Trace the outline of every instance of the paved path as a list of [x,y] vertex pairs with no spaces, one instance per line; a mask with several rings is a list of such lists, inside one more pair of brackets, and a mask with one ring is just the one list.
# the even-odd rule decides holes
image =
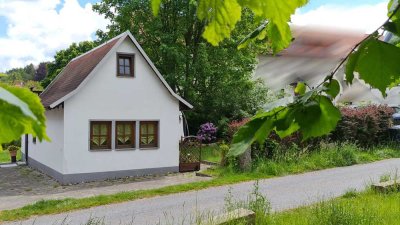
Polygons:
[[[84,224],[90,218],[103,218],[106,224],[133,224],[137,225],[146,224],[188,224],[190,219],[197,212],[214,213],[216,214],[222,210],[224,206],[224,199],[230,187],[232,193],[235,198],[242,199],[246,199],[253,186],[253,182],[248,182],[228,186],[216,187],[194,192],[190,192],[157,197],[110,205],[56,215],[43,216],[20,222],[13,224],[33,224],[37,225],[46,224],[61,224],[64,219],[67,221],[62,224]],[[325,170],[263,180],[259,182],[260,191],[266,195],[271,203],[273,210],[282,210],[296,207],[316,202],[341,195],[351,188],[362,190],[369,184],[378,180],[382,174],[390,173],[394,174],[396,170],[400,168],[400,159],[390,159],[383,161],[367,164]]]
[[[7,175],[5,170],[13,170],[11,174],[19,173],[20,168],[0,168],[0,210],[19,208],[24,206],[41,200],[89,197],[99,195],[106,195],[126,191],[130,191],[151,189],[160,188],[168,186],[189,183],[199,181],[209,180],[211,178],[205,177],[201,177],[195,176],[195,173],[173,174],[165,176],[153,176],[138,178],[131,178],[115,180],[93,182],[74,185],[61,186],[51,179],[36,171],[32,171],[28,168],[23,168],[24,171],[29,170],[28,174],[23,176],[15,177]],[[18,193],[16,185],[22,188],[28,189],[29,191],[20,190]],[[33,188],[38,189],[42,188],[44,190],[39,192],[35,190],[30,190]],[[32,176],[32,174],[39,175],[37,176]],[[17,181],[19,183],[13,186]],[[15,171],[14,169],[19,169]],[[27,175],[29,179],[26,178]]]

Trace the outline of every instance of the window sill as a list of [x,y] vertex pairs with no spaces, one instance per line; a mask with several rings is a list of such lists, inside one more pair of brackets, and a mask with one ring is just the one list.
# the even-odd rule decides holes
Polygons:
[[103,151],[108,152],[113,150],[111,149],[89,149],[89,151],[96,152],[101,152]]
[[128,75],[117,75],[118,78],[134,78],[134,76]]
[[136,148],[115,148],[115,151],[131,151],[136,150]]
[[157,150],[160,148],[158,147],[141,147],[138,149],[143,150]]

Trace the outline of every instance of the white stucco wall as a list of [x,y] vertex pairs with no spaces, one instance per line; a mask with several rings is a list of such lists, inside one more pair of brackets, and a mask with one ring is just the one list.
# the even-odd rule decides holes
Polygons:
[[[77,93],[64,102],[65,118],[65,130],[64,137],[65,155],[64,174],[86,173],[127,170],[179,166],[179,141],[182,131],[182,125],[179,119],[179,101],[171,95],[130,40],[128,37],[106,60],[106,63],[101,64],[97,71]],[[138,148],[138,136],[136,140],[136,148],[132,150],[89,151],[89,120],[150,120],[159,121],[159,148],[148,150]],[[116,53],[135,53],[135,78],[124,78],[116,77]]]
[[[33,140],[32,134],[28,136],[29,157],[63,174],[63,165],[64,161],[63,158],[64,136],[64,131],[63,127],[64,121],[64,109],[60,108],[50,110],[46,110],[45,114],[46,118],[46,130],[47,134],[51,140],[50,142],[46,141],[41,142],[37,139],[34,145]],[[23,135],[21,142],[22,146],[21,147],[22,152],[25,153],[25,138]]]

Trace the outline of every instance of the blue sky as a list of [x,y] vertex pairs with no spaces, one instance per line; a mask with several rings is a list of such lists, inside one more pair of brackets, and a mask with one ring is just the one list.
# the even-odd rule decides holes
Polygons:
[[[37,64],[43,61],[48,61],[52,59],[56,51],[67,47],[73,42],[78,42],[86,40],[93,40],[94,36],[96,30],[100,29],[104,30],[109,22],[102,17],[91,10],[93,4],[100,1],[98,0],[0,0],[0,72],[3,72],[11,68],[23,66],[30,63]],[[356,30],[367,33],[380,24],[386,18],[386,5],[388,0],[310,0],[308,4],[296,12],[292,19],[294,25],[303,26],[311,26],[334,27]]]

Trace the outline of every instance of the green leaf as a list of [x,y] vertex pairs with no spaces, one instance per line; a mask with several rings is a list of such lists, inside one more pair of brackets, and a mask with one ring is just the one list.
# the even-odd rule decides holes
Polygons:
[[326,96],[318,96],[316,101],[312,101],[308,103],[303,107],[296,111],[295,116],[295,121],[299,124],[300,128],[299,128],[303,135],[303,141],[311,137],[318,137],[329,133],[334,130],[337,124],[341,117],[341,113],[332,103]]
[[300,95],[304,95],[306,91],[306,87],[305,83],[301,82],[298,82],[296,87],[294,91],[295,93]]
[[325,90],[326,94],[327,94],[331,97],[334,98],[338,95],[340,91],[340,87],[339,82],[335,79],[331,79],[333,80],[329,80],[331,81],[327,83],[324,83],[324,85],[327,89]]
[[[399,1],[397,0],[390,0],[388,6],[388,17],[391,17],[391,20],[394,21],[398,19],[399,17],[400,19],[400,10],[395,11],[399,4]],[[392,17],[392,15],[394,12],[395,14]]]
[[345,71],[345,79],[347,84],[352,84],[352,83],[354,79],[354,73],[358,60],[360,53],[359,51],[355,51],[351,53],[347,61]]
[[241,0],[240,3],[243,7],[248,7],[253,11],[255,15],[264,19],[268,21],[267,30],[267,36],[274,53],[276,53],[286,48],[291,42],[292,38],[290,30],[288,23],[292,14],[294,14],[296,9],[304,5],[309,1],[305,0],[292,0],[288,1],[276,0]]
[[151,0],[151,8],[154,16],[157,16],[159,12],[160,7],[162,0]]
[[236,23],[241,20],[241,12],[242,8],[236,0],[201,0],[198,7],[197,11],[197,15],[200,20],[204,20],[208,22],[207,26],[206,26],[204,31],[203,36],[208,42],[214,46],[218,46],[221,41],[226,38],[229,38],[231,33],[235,27]]
[[400,21],[398,20],[395,22],[389,22],[385,23],[383,27],[384,27],[385,30],[390,32],[398,36],[400,36]]
[[276,117],[275,125],[275,130],[279,137],[282,138],[289,136],[300,128],[298,124],[294,121],[294,117],[296,109],[297,108],[286,108],[286,109],[279,113]]
[[235,134],[233,138],[231,147],[229,151],[228,156],[237,156],[242,154],[256,141],[263,143],[274,127],[274,122],[278,113],[283,112],[284,107],[279,107],[267,112],[262,112],[257,114],[248,122],[239,129]]
[[364,41],[357,51],[358,57],[353,59],[354,61],[351,66],[354,67],[354,71],[358,72],[360,76],[365,82],[369,84],[374,88],[376,88],[380,90],[383,96],[386,96],[386,90],[388,86],[400,78],[400,65],[399,61],[400,57],[400,48],[382,41],[377,40],[373,38],[371,38],[365,41]]
[[259,37],[260,34],[263,34],[262,41],[265,38],[266,32],[264,32],[266,27],[268,23],[264,23],[261,25],[249,34],[239,43],[238,48],[239,49],[241,49],[247,47],[250,42],[255,39]]
[[39,97],[35,94],[24,88],[12,87],[4,85],[0,85],[0,126],[1,130],[0,135],[0,143],[7,143],[21,138],[22,134],[31,134],[39,138],[40,141],[44,139],[49,140],[46,133],[44,110],[43,106],[41,105]]

